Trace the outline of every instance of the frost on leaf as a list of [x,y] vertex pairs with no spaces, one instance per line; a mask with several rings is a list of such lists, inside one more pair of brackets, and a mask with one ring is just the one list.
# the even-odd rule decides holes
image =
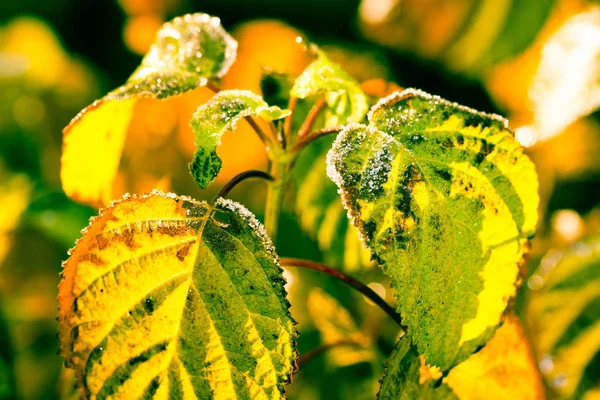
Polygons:
[[538,185],[534,168],[502,118],[477,112],[410,88],[382,100],[369,111],[369,125],[350,125],[340,133],[328,155],[328,174],[338,186],[351,220],[376,259],[391,278],[397,295],[397,308],[419,353],[424,355],[428,364],[446,370],[465,359],[492,336],[519,284],[519,267],[537,223]]
[[154,43],[140,65],[123,86],[119,87],[81,111],[64,130],[64,140],[61,171],[62,185],[67,195],[82,202],[97,205],[106,205],[110,199],[126,136],[136,101],[141,98],[165,99],[205,85],[212,79],[220,78],[225,74],[235,59],[237,42],[221,28],[219,19],[206,14],[196,13],[177,18],[164,24],[158,33]]
[[244,117],[253,116],[258,116],[270,121],[284,118],[290,114],[289,110],[283,110],[275,106],[270,107],[261,97],[250,91],[240,90],[228,90],[219,93],[206,103],[199,107],[195,113],[190,123],[196,136],[196,151],[190,166],[191,173],[198,185],[202,188],[206,188],[217,175],[221,168],[222,163],[216,151],[222,136],[225,132],[234,130],[238,121]]
[[294,366],[296,329],[290,314],[281,269],[271,243],[260,224],[248,210],[235,202],[219,199],[214,206],[187,198],[156,192],[140,197],[130,197],[113,204],[91,222],[64,265],[59,291],[59,322],[60,354],[65,358],[66,366],[75,370],[79,388],[86,398],[176,398],[180,399],[231,398],[281,398]]
[[530,335],[538,357],[538,365],[554,398],[592,398],[600,386],[600,377],[598,373],[600,366],[600,236],[594,236],[573,244],[570,248],[562,250],[551,250],[544,256],[537,270],[528,280],[528,285],[531,289],[526,312]]
[[326,54],[315,46],[309,48],[317,54],[317,59],[307,67],[296,80],[289,94],[302,99],[319,94],[324,94],[328,107],[328,113],[326,126],[333,126],[353,122],[360,122],[364,117],[368,109],[368,98],[361,89],[359,84],[338,65],[329,60]]
[[[345,211],[337,193],[337,187],[326,177],[326,154],[331,145],[331,139],[323,138],[313,143],[301,153],[294,169],[294,178],[297,183],[296,209],[302,228],[316,241],[328,264],[347,270],[355,270],[371,265],[369,252],[358,239],[358,232],[349,222],[345,215]],[[309,109],[315,95],[324,95],[328,105],[320,118],[316,120],[313,129],[329,128],[342,124],[362,121],[366,116],[369,97],[362,91],[361,86],[338,65],[331,62],[325,54],[314,46],[310,48],[316,52],[318,57],[296,80],[290,94],[305,99],[297,103],[295,115],[299,114],[298,109],[308,101]]]

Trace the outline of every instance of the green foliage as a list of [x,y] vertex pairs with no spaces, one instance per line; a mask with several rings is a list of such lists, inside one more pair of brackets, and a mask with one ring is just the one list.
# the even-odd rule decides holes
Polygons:
[[289,381],[295,357],[295,327],[290,313],[277,256],[261,225],[248,210],[233,201],[220,199],[214,205],[155,192],[151,195],[131,198],[115,203],[92,222],[66,262],[59,290],[61,354],[65,357],[66,365],[76,371],[80,388],[87,397],[126,396],[153,396],[158,393],[168,393],[176,398],[252,398],[256,396],[281,397],[284,385]]
[[202,188],[206,188],[217,175],[221,168],[222,162],[216,151],[222,136],[225,132],[234,130],[238,121],[245,117],[257,116],[269,121],[282,119],[291,113],[287,110],[283,110],[276,106],[271,107],[259,96],[249,91],[230,90],[220,92],[196,111],[190,123],[196,135],[196,151],[190,166],[191,173],[198,185]]
[[539,357],[539,362],[548,386],[554,393],[562,398],[585,398],[586,393],[597,389],[599,384],[600,354],[600,236],[588,238],[575,244],[563,252],[556,250],[549,252],[542,260],[538,270],[529,278],[530,285],[534,289],[530,294],[527,311],[534,346]]
[[144,96],[160,98],[166,98],[207,84],[209,79],[221,78],[227,71],[236,58],[237,43],[222,27],[218,18],[201,13],[195,13],[176,18],[164,24],[157,35],[156,41],[143,59],[140,65],[124,85],[111,92],[106,96],[105,100],[121,100],[134,96]]
[[447,370],[466,358],[491,337],[516,289],[520,264],[528,240],[533,234],[537,219],[537,180],[533,165],[525,155],[502,119],[496,116],[485,115],[415,90],[409,90],[389,96],[373,107],[369,114],[369,125],[350,125],[341,132],[328,155],[329,175],[340,188],[344,204],[374,256],[391,278],[398,297],[398,311],[402,314],[410,336],[429,364]]
[[158,33],[155,42],[136,70],[124,85],[112,91],[80,112],[64,130],[63,152],[61,162],[61,179],[65,193],[70,197],[97,206],[104,206],[110,202],[121,155],[134,110],[135,102],[141,98],[165,99],[208,84],[210,80],[222,78],[236,58],[237,42],[221,27],[219,19],[202,13],[195,13],[176,18],[164,24]]
[[[520,267],[537,222],[538,190],[536,171],[502,117],[481,113],[414,89],[391,94],[374,105],[356,81],[315,46],[308,47],[317,57],[296,79],[270,71],[263,73],[262,85],[267,100],[246,90],[223,90],[197,109],[190,124],[196,136],[196,150],[189,169],[199,187],[206,188],[223,166],[217,152],[223,133],[233,130],[244,117],[263,141],[269,156],[270,172],[264,223],[271,233],[276,232],[287,177],[293,167],[297,188],[296,205],[302,226],[314,237],[330,262],[347,269],[364,267],[372,257],[390,278],[397,297],[397,308],[407,329],[388,359],[378,398],[452,399],[457,397],[441,377],[486,344],[501,323],[520,283]],[[65,265],[59,290],[61,355],[76,373],[79,389],[89,398],[119,397],[224,398],[281,398],[295,366],[295,324],[291,317],[278,257],[262,225],[242,205],[220,197],[211,204],[156,192],[115,202],[90,223]],[[220,78],[233,62],[236,44],[213,17],[195,13],[166,24],[146,57],[125,86],[109,94],[103,101],[116,101],[104,111],[118,116],[110,148],[119,150],[134,104],[125,100],[133,96],[163,98],[207,84],[209,79]],[[310,312],[327,345],[348,342],[358,348],[337,353],[336,364],[347,365],[373,362],[379,354],[371,337],[362,332],[347,310],[320,291],[309,295]],[[455,371],[452,388],[465,388],[460,381],[477,369],[478,359]],[[367,294],[368,289],[347,276],[326,270]],[[91,188],[87,198],[106,194],[105,188]],[[335,141],[319,138],[329,131],[339,133]]]
[[377,398],[381,400],[407,400],[411,399],[420,400],[431,399],[448,400],[457,399],[451,389],[444,383],[440,383],[428,376],[426,371],[424,378],[422,370],[426,370],[421,361],[416,350],[411,344],[410,340],[406,337],[403,337],[398,340],[396,347],[386,362],[386,368],[383,376],[381,380],[381,386]]
[[319,94],[325,95],[326,101],[331,114],[326,118],[325,127],[361,121],[368,110],[367,98],[356,81],[351,77],[338,65],[330,61],[326,54],[315,46],[311,46],[311,50],[317,54],[317,60],[310,64],[306,69],[296,80],[289,95],[302,99]]
[[[369,255],[358,238],[357,230],[350,224],[337,193],[337,187],[326,177],[326,154],[332,143],[332,139],[324,138],[308,147],[299,157],[294,177],[297,183],[296,209],[302,226],[318,243],[325,256],[325,261],[335,266],[349,270],[357,270],[369,264]],[[326,54],[312,45],[311,50],[317,54],[317,58],[295,81],[289,95],[304,98],[320,94],[326,98],[326,109],[321,117],[312,126],[313,131],[323,128],[329,128],[342,124],[361,121],[365,118],[368,108],[368,98],[361,89],[359,84],[338,65],[330,61]]]

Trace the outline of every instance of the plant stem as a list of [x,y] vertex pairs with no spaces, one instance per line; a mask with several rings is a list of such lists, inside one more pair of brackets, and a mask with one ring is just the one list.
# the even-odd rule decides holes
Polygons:
[[319,115],[326,105],[326,101],[325,97],[318,99],[310,110],[305,120],[301,126],[298,131],[298,137],[305,136],[311,130],[314,123]]
[[319,129],[321,130],[314,131],[304,136],[291,150],[291,152],[297,152],[315,140],[321,137],[340,132],[343,128],[343,126],[334,126],[334,127]]
[[273,160],[270,167],[270,174],[274,179],[269,188],[267,193],[265,213],[265,226],[267,233],[274,243],[276,242],[278,223],[283,201],[285,183],[287,176],[287,165]]
[[327,351],[334,348],[344,346],[358,346],[355,342],[349,339],[341,339],[341,340],[334,342],[322,345],[309,351],[306,353],[301,355],[297,360],[297,364],[298,368],[299,368],[318,356]]
[[241,182],[247,179],[252,178],[261,178],[271,182],[275,180],[270,174],[264,171],[256,170],[248,170],[250,171],[245,171],[235,176],[228,182],[223,186],[216,196],[215,200],[221,197],[226,197],[233,188]]
[[270,146],[271,142],[273,141],[271,137],[265,133],[263,129],[259,126],[255,119],[251,116],[246,116],[245,118],[252,128],[257,134],[265,146]]
[[290,137],[293,119],[294,114],[298,99],[296,97],[292,96],[289,99],[287,108],[292,112],[289,116],[285,118],[284,125],[284,130],[283,128],[284,136]]
[[322,272],[334,277],[340,280],[347,285],[357,290],[376,304],[394,320],[398,325],[404,329],[400,315],[383,299],[379,295],[366,285],[360,281],[338,270],[329,267],[324,264],[308,260],[289,258],[281,258],[281,266],[306,268]]

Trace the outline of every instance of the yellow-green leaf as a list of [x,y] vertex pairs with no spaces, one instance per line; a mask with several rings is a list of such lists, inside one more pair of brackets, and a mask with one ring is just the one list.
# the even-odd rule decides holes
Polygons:
[[419,356],[415,348],[411,345],[410,340],[407,336],[402,336],[397,343],[396,347],[386,361],[386,367],[383,376],[380,381],[380,389],[376,399],[381,400],[454,400],[458,398],[446,384],[439,382],[440,376],[435,377],[430,373],[429,369],[424,363],[423,358]]
[[195,13],[176,18],[164,24],[157,34],[156,40],[140,65],[124,85],[114,90],[79,113],[64,130],[61,176],[64,191],[69,196],[82,202],[98,205],[106,205],[112,196],[113,183],[117,173],[126,134],[136,100],[144,97],[163,99],[206,85],[209,80],[222,77],[234,61],[238,43],[222,29],[219,19],[202,13]]
[[519,319],[514,315],[509,315],[484,348],[453,368],[443,380],[461,400],[473,400],[493,398],[498,399],[525,400],[545,399],[542,381],[528,340]]
[[494,399],[535,400],[544,398],[544,391],[540,375],[537,369],[529,343],[519,320],[515,315],[510,315],[484,348],[450,370],[445,378],[437,368],[427,368],[423,357],[418,355],[414,347],[409,347],[407,337],[401,338],[396,348],[387,361],[387,370],[381,382],[380,398],[435,399],[443,398],[467,400]]
[[369,125],[351,124],[340,133],[328,155],[328,174],[337,184],[352,221],[377,260],[391,279],[398,298],[397,307],[420,354],[424,355],[428,364],[447,370],[466,358],[491,337],[518,285],[519,266],[537,224],[538,186],[534,166],[527,157],[502,118],[478,112],[410,88],[383,99],[369,112]]
[[358,270],[371,265],[369,251],[359,239],[358,232],[348,219],[344,208],[337,192],[337,188],[326,175],[326,149],[321,149],[321,144],[315,144],[315,148],[308,149],[298,164],[297,181],[296,208],[300,223],[302,227],[318,245],[324,256],[325,262],[335,267],[350,271]]
[[[358,238],[358,233],[345,217],[346,213],[337,194],[337,187],[326,177],[326,153],[331,144],[331,140],[321,139],[303,151],[296,164],[295,175],[297,186],[296,208],[302,228],[317,242],[326,262],[339,268],[354,270],[370,265],[370,255]],[[369,97],[364,93],[360,85],[338,65],[329,60],[325,53],[311,45],[312,50],[316,52],[318,57],[296,80],[290,94],[303,99],[318,94],[325,94],[328,106],[324,113],[324,117],[318,120],[313,129],[325,128],[352,122],[360,122],[366,117]]]
[[354,364],[361,362],[373,360],[375,355],[371,346],[370,339],[361,332],[356,323],[346,308],[341,305],[332,297],[319,288],[315,288],[309,292],[307,300],[307,308],[315,326],[320,333],[322,340],[325,345],[341,345],[331,349],[327,353],[328,357],[338,366],[344,366]]
[[215,205],[157,192],[141,197],[130,197],[113,204],[92,221],[65,264],[59,289],[59,323],[60,353],[65,359],[67,367],[75,369],[80,388],[87,398],[176,398],[181,399],[232,398],[279,399],[294,367],[296,330],[291,317],[278,258],[262,226],[247,209],[235,202],[219,199]]
[[302,99],[318,94],[324,94],[326,99],[329,110],[326,126],[333,126],[353,122],[361,122],[368,110],[368,98],[361,89],[359,84],[338,65],[332,62],[325,53],[313,45],[309,48],[317,54],[317,59],[307,67],[296,80],[289,94]]
[[217,175],[221,168],[222,162],[216,151],[224,133],[234,130],[238,121],[242,118],[252,116],[258,116],[270,121],[284,118],[290,114],[290,110],[283,110],[275,106],[270,107],[260,96],[245,90],[230,90],[220,92],[207,102],[198,108],[190,123],[196,135],[196,150],[190,168],[191,173],[198,185],[202,188],[206,188]]
[[581,399],[600,394],[600,236],[594,236],[574,244],[569,248],[562,251],[552,250],[545,255],[538,269],[528,280],[529,287],[533,289],[529,294],[527,309],[527,318],[540,369],[543,374],[548,386],[557,398],[568,398]]

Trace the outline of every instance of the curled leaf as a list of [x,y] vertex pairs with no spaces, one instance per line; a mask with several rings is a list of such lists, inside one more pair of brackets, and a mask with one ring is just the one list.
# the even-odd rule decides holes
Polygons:
[[407,326],[409,335],[428,364],[446,370],[465,359],[492,336],[519,283],[519,267],[537,223],[537,177],[534,168],[502,118],[477,112],[420,91],[409,89],[389,96],[373,107],[369,114],[369,125],[350,124],[338,136],[328,155],[328,174],[337,185],[352,221],[375,258],[391,278],[398,297],[397,308]]
[[191,173],[198,185],[202,188],[206,188],[217,175],[221,168],[222,162],[216,151],[222,136],[225,132],[234,130],[238,121],[245,117],[258,116],[270,121],[284,118],[290,114],[290,110],[283,110],[275,106],[270,107],[261,97],[250,91],[234,90],[228,90],[219,93],[206,103],[198,108],[190,123],[196,135],[196,150],[190,168]]
[[235,59],[237,44],[221,27],[219,19],[206,14],[196,13],[177,18],[164,24],[158,33],[156,40],[140,65],[124,85],[114,90],[79,113],[64,130],[61,176],[64,191],[69,196],[82,202],[98,205],[107,204],[112,195],[112,189],[136,99],[145,98],[164,99],[206,85],[210,79],[220,78],[225,74]]
[[214,205],[168,194],[155,192],[141,197],[130,197],[113,204],[92,221],[65,264],[59,289],[59,323],[60,353],[65,359],[67,367],[75,369],[79,387],[86,398],[134,398],[160,396],[184,399],[209,398],[281,398],[294,366],[296,329],[290,315],[281,269],[271,243],[262,226],[247,209],[235,202],[219,199]]

